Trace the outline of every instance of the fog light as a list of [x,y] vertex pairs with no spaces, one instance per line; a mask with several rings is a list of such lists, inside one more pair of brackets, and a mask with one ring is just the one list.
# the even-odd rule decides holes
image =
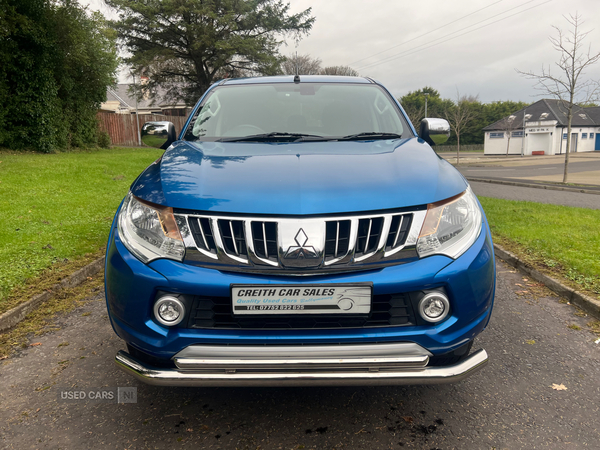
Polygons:
[[449,314],[449,300],[445,295],[439,292],[433,292],[424,296],[419,303],[419,312],[422,318],[427,321],[433,323],[442,321]]
[[178,298],[170,296],[163,296],[154,304],[154,314],[158,322],[167,326],[173,326],[179,324],[183,319],[185,315],[185,306]]

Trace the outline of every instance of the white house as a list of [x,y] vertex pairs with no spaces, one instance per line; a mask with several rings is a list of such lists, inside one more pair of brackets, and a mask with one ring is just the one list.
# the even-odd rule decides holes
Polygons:
[[140,115],[154,114],[174,116],[186,116],[191,110],[193,105],[189,106],[182,102],[174,102],[164,100],[164,93],[159,92],[158,99],[163,101],[152,100],[146,97],[136,101],[134,94],[136,85],[126,84],[118,84],[107,89],[107,100],[101,104],[100,111],[121,114],[135,114],[136,109]]
[[[567,112],[564,104],[561,100],[543,99],[507,117],[484,128],[484,154],[508,154],[519,155],[549,155],[562,154],[566,151],[567,131]],[[600,107],[583,108],[575,106],[572,122],[571,139],[571,152],[579,152],[600,151]]]

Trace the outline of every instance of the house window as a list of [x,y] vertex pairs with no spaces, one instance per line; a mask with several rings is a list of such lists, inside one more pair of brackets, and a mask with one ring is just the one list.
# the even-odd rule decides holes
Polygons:
[[563,139],[566,140],[567,138],[567,133],[563,133]]
[[513,131],[511,135],[511,137],[523,137],[523,131]]
[[586,133],[582,133],[582,139],[586,139],[588,138],[588,134]]
[[504,138],[504,132],[490,132],[490,139]]
[[592,131],[589,135],[590,139],[593,139],[594,138],[594,134]]

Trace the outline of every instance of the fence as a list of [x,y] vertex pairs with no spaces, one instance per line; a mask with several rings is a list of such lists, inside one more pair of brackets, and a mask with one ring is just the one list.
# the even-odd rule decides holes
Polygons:
[[[484,144],[473,144],[471,145],[460,145],[460,152],[483,151],[484,149]],[[444,152],[457,152],[457,145],[439,145],[434,147],[437,153]]]
[[[98,117],[100,124],[100,128],[108,133],[111,139],[111,145],[130,146],[139,146],[138,135],[138,126],[135,114],[98,113]],[[185,123],[187,118],[182,116],[171,116],[152,114],[146,115],[139,115],[139,124],[140,130],[144,123],[151,121],[169,121],[173,123],[177,132],[181,131]]]

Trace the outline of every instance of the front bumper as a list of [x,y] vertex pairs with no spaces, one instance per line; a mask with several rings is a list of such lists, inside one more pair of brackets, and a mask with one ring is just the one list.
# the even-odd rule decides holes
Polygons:
[[397,343],[393,344],[382,344],[290,347],[286,346],[189,346],[173,357],[175,368],[159,368],[143,363],[122,350],[117,353],[115,361],[118,366],[141,381],[151,385],[208,387],[243,386],[340,386],[436,384],[458,382],[484,367],[489,359],[484,349],[475,352],[457,364],[444,367],[428,367],[430,353],[416,343]]
[[[145,265],[127,251],[122,243],[115,225],[110,235],[106,261],[106,289],[109,317],[116,332],[132,349],[132,355],[122,351],[117,354],[116,363],[121,369],[148,384],[170,386],[333,386],[438,384],[457,382],[478,371],[488,363],[488,356],[484,350],[477,351],[456,364],[445,366],[432,365],[429,358],[453,352],[472,341],[486,326],[490,318],[494,298],[495,272],[493,249],[489,229],[485,220],[482,233],[469,250],[456,260],[437,255],[406,264],[370,271],[303,277],[264,276],[253,274],[231,273],[160,259]],[[403,293],[427,289],[444,288],[451,300],[451,316],[438,324],[357,328],[303,329],[225,329],[165,327],[153,318],[152,307],[158,291],[187,295],[229,297],[231,284],[280,284],[351,283],[372,281],[374,295]],[[188,354],[188,349],[203,350],[214,347],[243,348],[243,352],[214,356]],[[309,352],[300,356],[294,352],[331,345],[334,349],[328,360]],[[382,362],[380,351],[388,345],[416,345],[420,350],[387,352]],[[270,356],[258,363],[247,354],[250,348]],[[297,355],[291,359],[268,353],[271,346],[278,351],[286,347],[286,355]],[[364,352],[346,354],[341,350],[363,345]],[[138,357],[138,351],[150,358]]]

